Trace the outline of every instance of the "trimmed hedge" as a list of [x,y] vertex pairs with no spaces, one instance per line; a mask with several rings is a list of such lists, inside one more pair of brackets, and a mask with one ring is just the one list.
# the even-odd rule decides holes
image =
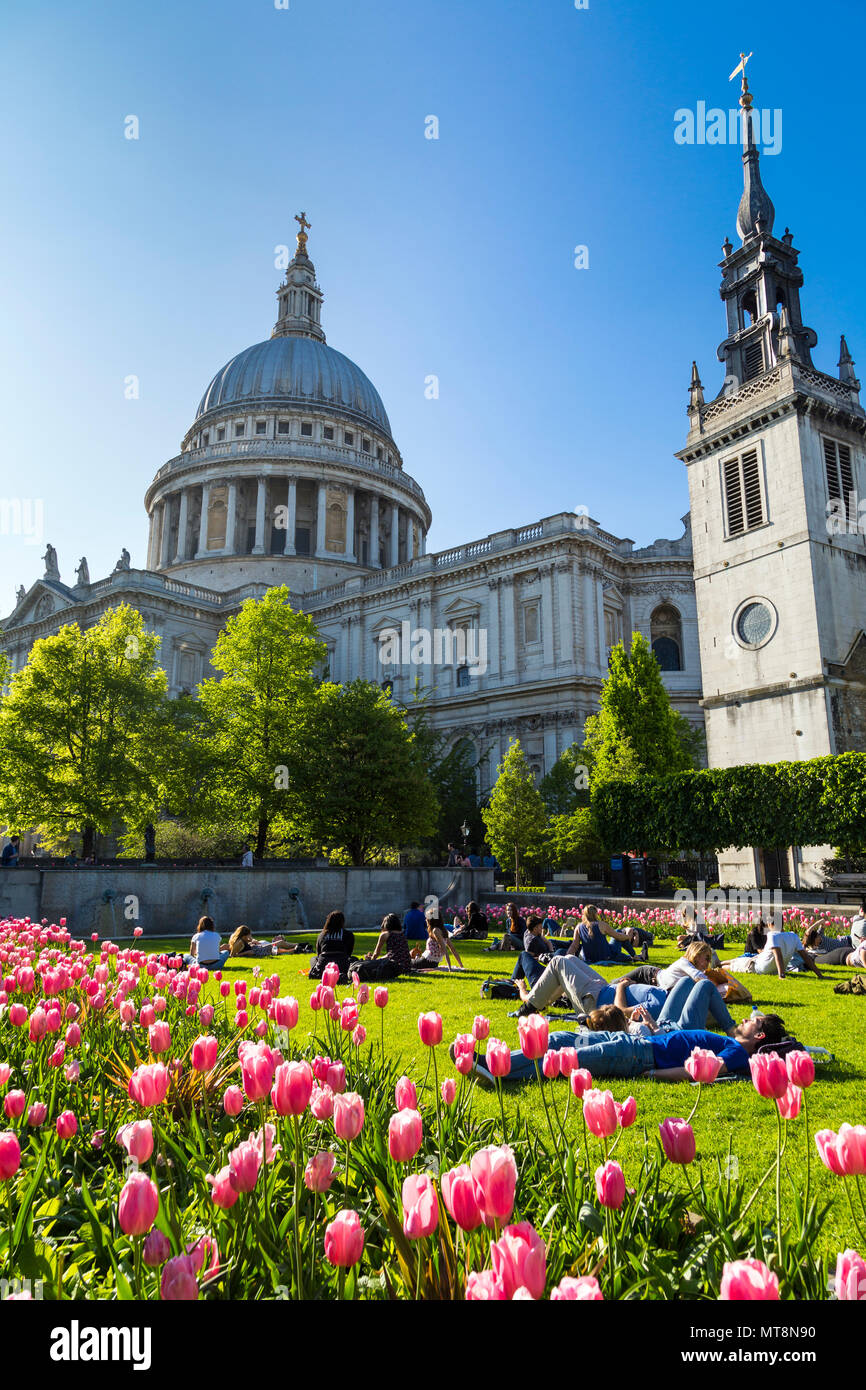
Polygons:
[[771,849],[797,845],[829,844],[854,853],[866,843],[866,753],[847,753],[804,761],[691,771],[660,779],[640,778],[631,782],[609,782],[597,790],[592,801],[593,818],[600,838],[610,849],[627,847],[655,852],[677,849],[715,854],[728,847],[756,846]]

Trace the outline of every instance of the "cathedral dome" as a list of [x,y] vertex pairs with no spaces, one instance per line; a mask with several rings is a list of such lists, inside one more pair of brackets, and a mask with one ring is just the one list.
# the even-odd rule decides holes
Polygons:
[[381,397],[365,373],[346,356],[315,337],[301,336],[276,336],[252,346],[239,353],[217,372],[205,391],[196,413],[196,420],[212,411],[249,403],[260,407],[270,404],[307,410],[318,407],[339,412],[391,436],[390,424]]

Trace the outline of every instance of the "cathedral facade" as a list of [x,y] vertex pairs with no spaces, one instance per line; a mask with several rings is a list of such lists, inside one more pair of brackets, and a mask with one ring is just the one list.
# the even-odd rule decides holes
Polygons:
[[[90,626],[108,606],[130,602],[159,636],[170,692],[191,691],[210,671],[208,656],[220,629],[245,600],[283,583],[314,620],[327,647],[329,678],[375,680],[405,705],[417,687],[427,691],[433,724],[454,739],[468,739],[480,764],[480,791],[490,788],[511,739],[518,736],[538,777],[550,770],[562,750],[582,738],[586,717],[596,711],[612,645],[639,630],[653,646],[674,706],[695,725],[705,722],[709,765],[782,761],[866,748],[866,546],[857,490],[863,477],[866,418],[850,353],[842,337],[837,376],[825,374],[811,360],[817,337],[803,322],[799,293],[803,278],[790,230],[774,237],[775,211],[761,180],[743,73],[743,191],[737,217],[740,248],[725,240],[721,265],[727,335],[717,351],[725,376],[717,397],[707,402],[697,366],[692,367],[687,445],[678,455],[687,468],[690,505],[681,536],[639,548],[586,515],[558,512],[435,554],[426,547],[432,517],[420,484],[407,472],[380,395],[361,369],[326,343],[321,320],[322,293],[307,248],[308,221],[300,214],[296,253],[278,290],[278,316],[271,337],[239,353],[212,378],[177,455],[159,469],[145,495],[149,532],[146,569],[133,569],[124,550],[112,575],[92,583],[82,559],[74,584],[63,583],[52,546],[47,549],[44,575],[24,590],[1,630],[14,670],[24,664],[33,642],[71,621]],[[723,884],[807,886],[819,880],[826,846],[768,857],[758,848],[722,855]]]

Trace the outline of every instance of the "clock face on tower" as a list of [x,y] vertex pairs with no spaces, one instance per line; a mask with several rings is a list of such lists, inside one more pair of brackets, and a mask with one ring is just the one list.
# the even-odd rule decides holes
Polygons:
[[751,599],[739,607],[734,619],[734,630],[740,644],[753,649],[761,647],[769,641],[775,631],[776,621],[775,611],[765,600]]

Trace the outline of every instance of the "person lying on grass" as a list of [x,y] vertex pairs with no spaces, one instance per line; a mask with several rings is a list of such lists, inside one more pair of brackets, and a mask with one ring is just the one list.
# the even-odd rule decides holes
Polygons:
[[[527,953],[523,953],[521,960],[527,978],[515,981],[523,1002],[517,1012],[518,1018],[547,1008],[563,994],[572,1008],[581,1013],[587,1013],[599,1005],[615,1002],[615,988],[581,958],[575,954],[555,955],[546,967]],[[627,985],[627,1001],[629,1005],[644,1004],[655,1017],[665,1003],[666,991],[655,986],[633,983]]]
[[851,938],[828,938],[822,934],[821,927],[812,926],[804,932],[800,954],[805,958],[807,954],[811,960],[822,965],[840,965],[866,970],[866,943],[851,944]]
[[[677,1029],[647,1037],[635,1036],[623,1031],[562,1031],[549,1034],[548,1050],[575,1049],[578,1067],[587,1069],[595,1080],[603,1078],[644,1078],[662,1082],[680,1082],[692,1079],[684,1064],[696,1048],[714,1053],[720,1060],[719,1076],[748,1074],[750,1057],[763,1045],[778,1045],[787,1034],[782,1018],[774,1014],[753,1014],[724,1035],[701,1028]],[[510,1070],[501,1080],[514,1082],[531,1081],[537,1078],[535,1063],[517,1050],[512,1052]],[[474,1071],[480,1084],[490,1089],[496,1082],[487,1067],[483,1053],[475,1052]],[[606,1022],[616,1021],[608,1012]]]

